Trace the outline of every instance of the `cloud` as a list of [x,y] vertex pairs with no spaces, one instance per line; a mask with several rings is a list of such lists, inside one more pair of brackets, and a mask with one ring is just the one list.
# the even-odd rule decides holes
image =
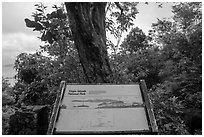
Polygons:
[[2,38],[2,63],[3,65],[10,64],[14,63],[16,56],[23,52],[29,53],[33,53],[40,48],[39,47],[39,46],[41,42],[37,37],[37,35],[28,35],[24,33],[11,33],[7,34],[4,34]]
[[[30,53],[34,53],[38,48],[39,50],[40,40],[36,36],[40,36],[39,32],[35,32],[31,29],[26,27],[24,20],[26,18],[33,19],[33,17],[31,17],[32,13],[35,12],[35,7],[34,5],[39,2],[2,2],[2,65],[13,64],[17,56],[18,55],[23,52]],[[53,11],[52,7],[54,3],[55,4],[60,5],[60,3],[50,2],[52,3],[43,3],[48,7],[47,12],[49,13]]]
[[[17,56],[18,55],[23,52],[30,53],[34,53],[38,48],[39,50],[40,40],[36,36],[40,36],[39,32],[35,32],[31,29],[26,27],[24,20],[26,18],[33,19],[33,17],[31,17],[32,13],[35,12],[35,7],[34,5],[39,2],[2,2],[2,65],[13,64]],[[59,3],[51,2],[53,3],[45,3],[46,6],[48,6],[47,12],[51,12],[54,10],[51,8],[53,4],[58,4],[59,6]]]
[[34,3],[16,2],[3,2],[2,5],[2,31],[5,35],[5,33],[22,32],[30,34],[33,34],[32,30],[29,30],[25,25],[24,19],[28,17],[29,19],[31,16],[33,11],[34,12],[35,10]]
[[[37,7],[33,6],[39,2],[3,2],[2,5],[2,31],[5,35],[5,33],[21,32],[29,34],[36,34],[36,32],[33,32],[32,29],[27,28],[24,21],[25,18],[29,18],[29,19],[33,20],[32,13],[36,12],[35,8]],[[51,8],[53,5],[54,4],[60,5],[60,3],[57,3],[53,2],[51,3],[44,3],[46,7],[47,5],[48,7],[45,13],[51,13],[53,10],[53,8]]]

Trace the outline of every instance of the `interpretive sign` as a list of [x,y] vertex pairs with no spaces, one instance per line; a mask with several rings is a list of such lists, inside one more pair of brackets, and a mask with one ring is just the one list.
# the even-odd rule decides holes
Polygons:
[[[69,84],[65,85],[62,81],[60,92],[58,96],[58,102],[56,99],[56,102],[51,119],[50,126],[48,130],[48,134],[127,134],[133,133],[138,134],[154,134],[157,132],[157,128],[153,113],[148,99],[148,96],[143,94],[144,92],[141,90],[142,86],[141,84],[115,85],[111,84],[91,85]],[[145,90],[146,86],[147,85],[143,85]]]

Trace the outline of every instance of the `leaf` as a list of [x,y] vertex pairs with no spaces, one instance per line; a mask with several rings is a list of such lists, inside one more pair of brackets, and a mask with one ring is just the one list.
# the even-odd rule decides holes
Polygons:
[[43,12],[43,10],[38,8],[37,9],[38,11]]
[[57,9],[58,8],[57,5],[54,5],[51,7]]
[[36,23],[35,28],[33,31],[37,31],[45,29],[44,28],[40,23]]
[[52,38],[52,34],[49,30],[46,34],[46,37],[49,43],[52,44],[53,42]]
[[50,23],[48,21],[46,22],[41,22],[46,28],[50,27]]
[[57,17],[57,12],[55,11],[54,10],[51,14],[51,18],[50,16],[51,20],[53,18],[57,18],[58,16]]
[[35,28],[36,26],[36,22],[34,21],[28,20],[30,19],[26,18],[25,21],[27,27],[31,28]]
[[62,9],[58,9],[57,12],[58,16],[61,16],[63,13]]
[[46,34],[45,36],[45,32],[43,32],[43,33],[40,39],[42,40],[40,41],[46,41],[47,39]]
[[48,31],[46,34],[45,31],[41,37],[42,42],[43,41],[48,41],[51,45],[52,41],[52,37],[51,32]]
[[36,14],[35,18],[34,16],[35,22],[40,21],[40,17],[38,17]]

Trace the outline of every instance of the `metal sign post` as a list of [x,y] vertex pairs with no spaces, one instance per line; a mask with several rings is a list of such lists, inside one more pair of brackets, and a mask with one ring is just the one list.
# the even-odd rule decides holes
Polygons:
[[158,130],[152,108],[148,97],[146,85],[143,80],[138,84],[125,84],[121,85],[107,84],[69,84],[65,85],[65,82],[61,82],[59,92],[55,104],[51,118],[47,134],[157,134]]

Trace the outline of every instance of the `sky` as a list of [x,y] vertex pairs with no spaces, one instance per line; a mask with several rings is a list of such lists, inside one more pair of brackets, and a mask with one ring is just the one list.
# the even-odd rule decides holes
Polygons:
[[[2,5],[2,65],[13,64],[17,55],[18,55],[23,52],[29,53],[33,53],[37,50],[39,49],[40,41],[37,37],[40,36],[39,32],[32,31],[32,29],[27,28],[25,25],[24,19],[27,18],[33,19],[31,16],[34,11],[35,13],[35,9],[34,5],[37,3],[29,2],[3,2]],[[52,7],[53,3],[44,3],[50,7]]]
[[[2,66],[13,64],[17,56],[18,55],[23,52],[29,53],[33,53],[37,50],[39,49],[40,41],[37,37],[40,36],[39,32],[35,32],[25,26],[24,18],[28,18],[32,19],[31,15],[35,11],[35,7],[33,6],[37,3],[35,2],[3,2],[2,5]],[[137,26],[140,28],[147,34],[149,29],[151,29],[151,24],[155,22],[157,22],[157,18],[161,19],[165,17],[169,17],[173,16],[172,12],[171,11],[171,7],[172,3],[165,3],[163,8],[158,8],[158,4],[154,3],[150,3],[147,5],[143,3],[138,4],[139,15],[138,13],[135,22],[134,20],[135,25],[133,26]],[[54,3],[55,2],[49,3],[45,2],[47,3],[43,3],[49,8],[47,12],[52,11],[51,8]],[[114,38],[111,36],[106,36],[111,38],[112,39]],[[123,39],[125,36],[124,34]]]

